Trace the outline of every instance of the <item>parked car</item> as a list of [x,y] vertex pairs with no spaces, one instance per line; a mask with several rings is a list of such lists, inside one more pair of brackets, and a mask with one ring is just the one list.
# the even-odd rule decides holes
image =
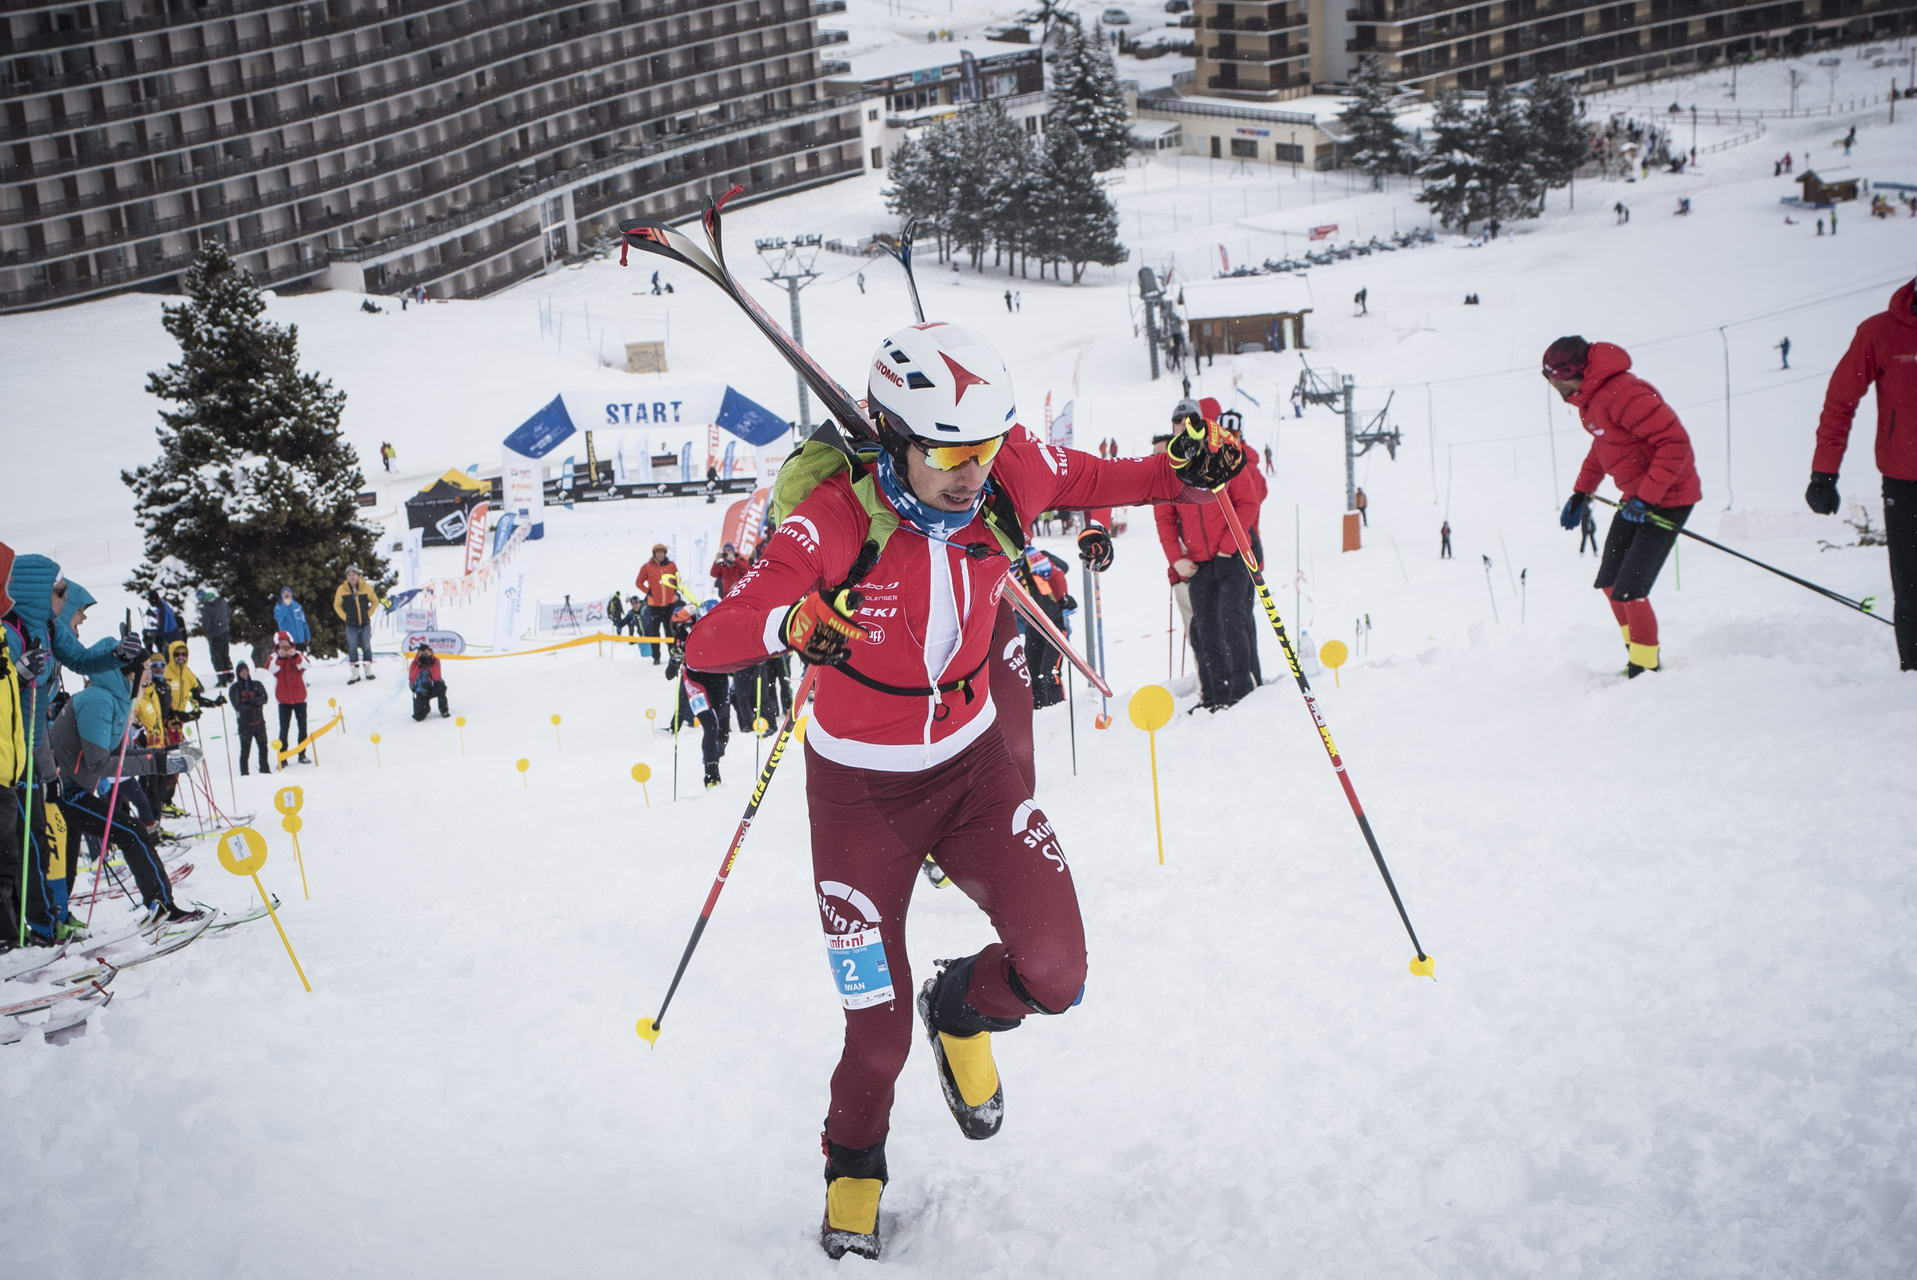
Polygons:
[[1106,8],[1101,16],[1102,23],[1109,26],[1128,25],[1132,21],[1127,10],[1116,8]]
[[1183,13],[1189,11],[1191,7],[1189,0],[1166,0],[1164,11],[1168,13]]

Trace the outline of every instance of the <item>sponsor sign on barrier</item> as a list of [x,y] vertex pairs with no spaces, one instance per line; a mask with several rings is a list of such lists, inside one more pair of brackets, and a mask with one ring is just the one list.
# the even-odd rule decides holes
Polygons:
[[407,632],[403,641],[404,650],[408,653],[415,652],[421,643],[429,644],[437,654],[463,654],[467,645],[460,633],[443,630],[416,630]]

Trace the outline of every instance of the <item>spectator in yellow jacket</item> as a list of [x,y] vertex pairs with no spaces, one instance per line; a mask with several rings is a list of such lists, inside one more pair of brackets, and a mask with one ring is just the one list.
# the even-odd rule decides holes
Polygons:
[[346,626],[346,657],[353,670],[347,684],[375,678],[371,665],[370,631],[373,618],[379,607],[378,596],[371,584],[363,579],[358,565],[349,565],[343,582],[336,588],[333,603],[336,614]]

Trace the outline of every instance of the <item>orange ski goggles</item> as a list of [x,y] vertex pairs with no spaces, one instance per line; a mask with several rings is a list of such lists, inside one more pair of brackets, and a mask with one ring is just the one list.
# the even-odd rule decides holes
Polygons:
[[991,465],[1005,441],[1005,435],[981,442],[968,444],[932,445],[917,441],[913,442],[931,467],[943,471],[953,471],[974,460],[982,467]]

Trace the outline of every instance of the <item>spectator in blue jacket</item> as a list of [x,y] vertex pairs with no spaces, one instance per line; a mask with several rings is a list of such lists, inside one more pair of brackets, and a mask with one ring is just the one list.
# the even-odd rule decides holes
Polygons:
[[273,608],[276,630],[287,633],[296,648],[304,651],[310,642],[310,630],[303,607],[295,600],[291,586],[281,586],[279,600]]

